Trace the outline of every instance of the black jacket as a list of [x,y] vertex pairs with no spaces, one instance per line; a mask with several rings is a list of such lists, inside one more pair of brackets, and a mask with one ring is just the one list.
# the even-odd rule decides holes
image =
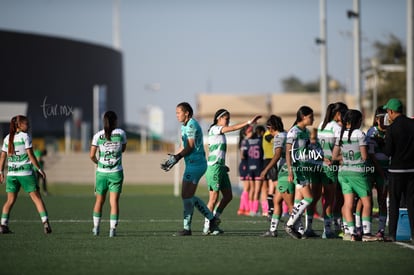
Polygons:
[[386,130],[385,145],[385,154],[391,157],[391,160],[389,169],[401,170],[405,170],[414,169],[414,119],[409,118],[404,115],[399,115],[393,122]]

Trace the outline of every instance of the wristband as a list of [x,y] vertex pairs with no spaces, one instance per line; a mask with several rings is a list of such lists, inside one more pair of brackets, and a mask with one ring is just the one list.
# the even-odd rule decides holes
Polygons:
[[248,120],[247,123],[249,126],[251,124],[251,120]]
[[181,153],[177,153],[179,154],[174,155],[174,157],[178,162],[182,157]]

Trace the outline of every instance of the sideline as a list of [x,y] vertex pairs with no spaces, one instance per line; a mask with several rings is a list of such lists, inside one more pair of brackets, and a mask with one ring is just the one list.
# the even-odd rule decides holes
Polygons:
[[395,242],[394,243],[396,244],[412,250],[414,250],[414,245],[412,244],[407,243],[403,242],[397,242],[399,241]]

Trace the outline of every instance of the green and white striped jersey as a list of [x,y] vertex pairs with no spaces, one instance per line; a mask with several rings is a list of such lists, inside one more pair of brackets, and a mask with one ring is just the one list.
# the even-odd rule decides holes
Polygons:
[[285,132],[279,132],[274,138],[273,152],[274,150],[275,152],[277,148],[281,148],[282,152],[281,153],[280,159],[279,159],[277,164],[279,172],[282,168],[286,170],[287,170],[286,157],[286,145],[287,133]]
[[[343,132],[341,151],[343,159],[343,164],[340,166],[339,171],[366,172],[366,164],[361,155],[360,146],[367,146],[367,140],[366,136],[364,132],[358,129],[354,129],[351,135],[350,142],[348,140],[349,128]],[[339,139],[336,141],[336,145],[339,145],[340,140]]]
[[306,128],[302,129],[295,125],[288,131],[287,136],[286,144],[292,144],[292,148],[290,153],[292,157],[292,166],[305,166],[309,164],[308,146],[310,142],[310,131]]
[[321,129],[322,123],[318,126],[318,134],[317,134],[319,142],[322,148],[324,153],[324,157],[328,158],[328,159],[332,160],[332,153],[335,143],[336,140],[339,139],[341,130],[341,126],[335,121],[330,121],[325,127],[323,130]]
[[209,151],[208,160],[208,165],[210,166],[216,164],[225,165],[226,152],[227,148],[226,136],[222,133],[221,132],[223,126],[214,125],[209,129],[208,136],[208,147]]
[[[8,155],[7,159],[8,163],[8,176],[23,176],[32,175],[33,171],[33,166],[29,158],[27,151],[27,149],[32,148],[32,139],[27,133],[23,132],[16,132],[14,138],[13,142],[14,146],[14,151],[12,155]],[[9,140],[9,134],[4,139],[2,149],[3,152],[8,152]]]
[[122,163],[122,146],[127,143],[126,134],[122,129],[117,128],[112,131],[111,136],[111,140],[109,141],[105,138],[105,134],[104,130],[101,130],[94,135],[92,141],[92,146],[97,146],[99,149],[99,155],[97,171],[100,172],[115,172],[123,170]]

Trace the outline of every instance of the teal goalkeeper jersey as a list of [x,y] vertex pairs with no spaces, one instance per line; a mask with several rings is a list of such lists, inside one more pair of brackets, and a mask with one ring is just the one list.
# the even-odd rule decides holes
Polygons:
[[206,161],[207,162],[204,148],[203,139],[203,135],[202,130],[198,123],[195,119],[191,118],[186,125],[181,125],[182,144],[184,148],[188,146],[188,139],[194,139],[194,148],[192,152],[184,157],[186,165],[190,164],[195,165],[199,165],[201,164],[206,165]]

